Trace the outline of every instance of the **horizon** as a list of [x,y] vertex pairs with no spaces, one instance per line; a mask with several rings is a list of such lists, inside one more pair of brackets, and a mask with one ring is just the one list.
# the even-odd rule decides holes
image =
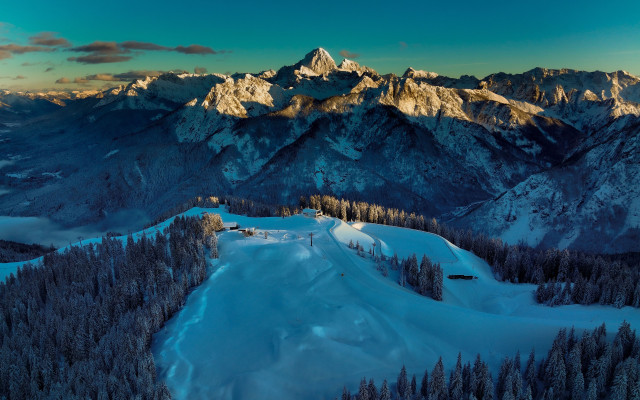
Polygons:
[[[107,91],[118,87],[125,86],[138,80],[169,74],[182,75],[196,75],[219,74],[230,76],[237,74],[244,74],[246,73],[256,75],[267,70],[267,69],[256,71],[239,71],[222,73],[213,71],[199,72],[195,71],[177,70],[164,71],[160,74],[151,74],[120,81],[116,80],[108,81],[103,85],[99,87],[90,87],[85,85],[81,85],[77,87],[56,87],[36,89],[31,90],[11,89],[0,87],[0,90],[6,90],[15,93],[39,93],[66,92],[71,93],[76,92]],[[480,80],[484,80],[492,75],[503,74],[509,74],[514,75],[527,73],[537,69],[542,69],[552,71],[585,72],[588,73],[601,72],[609,74],[619,72],[623,72],[640,78],[640,76],[633,74],[626,70],[606,71],[595,70],[591,71],[569,68],[550,68],[538,66],[524,71],[514,72],[497,71],[484,76],[478,76],[470,74],[464,74],[456,76],[450,76],[439,74],[437,76],[459,79],[463,76],[467,76]],[[337,59],[328,51],[321,47],[317,47],[304,54],[308,54],[320,49],[327,51],[334,60],[337,66],[344,60],[349,60],[357,62],[357,60],[341,57]],[[416,71],[435,72],[431,71],[422,70],[407,66],[404,71],[399,73],[393,72],[381,73],[373,68],[377,72],[382,75],[392,74],[401,78],[407,70],[412,69]],[[302,60],[304,56],[298,60],[287,64],[283,64],[280,68],[286,66],[291,66]],[[361,66],[370,67],[369,65],[357,63]],[[278,69],[269,69],[277,72]],[[110,86],[108,82],[114,82]]]
[[[582,2],[579,7],[547,1],[536,4],[535,9],[525,4],[511,5],[501,0],[479,5],[464,1],[455,12],[442,4],[396,3],[397,16],[384,12],[388,8],[369,2],[355,1],[346,5],[323,4],[321,14],[299,18],[299,9],[293,1],[283,1],[268,9],[251,0],[241,9],[228,5],[215,6],[198,0],[192,6],[168,8],[170,3],[160,3],[147,0],[131,4],[118,0],[109,8],[72,0],[62,6],[39,0],[28,4],[12,4],[0,19],[0,88],[15,91],[76,90],[98,90],[125,84],[141,77],[171,71],[232,74],[239,72],[257,72],[294,64],[312,49],[321,47],[327,50],[338,64],[345,57],[372,68],[382,74],[393,73],[400,76],[409,67],[455,78],[469,74],[481,79],[493,73],[521,73],[536,68],[613,72],[622,70],[640,76],[640,25],[634,17],[640,13],[640,4],[624,1],[614,10],[604,9],[595,1]],[[558,21],[538,14],[552,9],[556,15],[571,15],[571,21]]]

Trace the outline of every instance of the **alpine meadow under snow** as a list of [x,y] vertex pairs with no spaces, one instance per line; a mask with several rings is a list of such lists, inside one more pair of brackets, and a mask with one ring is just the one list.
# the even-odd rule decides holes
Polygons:
[[[252,218],[209,209],[220,213],[224,221],[234,221],[245,227],[257,227],[257,233],[249,238],[236,231],[223,232],[219,237],[220,257],[205,282],[190,295],[184,308],[154,337],[153,350],[161,379],[165,380],[176,398],[263,399],[330,399],[340,396],[343,384],[356,393],[361,378],[366,375],[381,384],[384,378],[395,378],[402,365],[419,376],[442,356],[448,370],[454,366],[458,352],[471,362],[479,352],[496,376],[501,363],[506,356],[513,357],[519,349],[524,356],[534,347],[540,359],[546,355],[559,329],[574,326],[579,333],[604,323],[614,331],[625,320],[637,327],[640,322],[638,309],[628,307],[618,310],[605,306],[586,306],[576,305],[552,308],[536,304],[533,295],[536,286],[496,282],[486,262],[434,235],[407,229],[360,223],[351,225],[334,218],[309,219],[299,215],[290,217]],[[426,253],[435,262],[440,262],[446,274],[477,275],[477,280],[445,280],[444,298],[440,303],[398,285],[396,276],[383,277],[368,252],[364,258],[347,247],[350,241],[359,242],[368,250],[375,241],[388,257]],[[314,232],[312,248],[308,235]]]
[[640,400],[640,294],[640,79],[622,70],[610,73],[538,68],[522,73],[453,78],[410,68],[401,76],[379,73],[350,59],[337,64],[328,52],[319,47],[294,64],[257,73],[217,74],[164,73],[101,91],[36,93],[0,90],[0,399],[151,399],[534,400]]

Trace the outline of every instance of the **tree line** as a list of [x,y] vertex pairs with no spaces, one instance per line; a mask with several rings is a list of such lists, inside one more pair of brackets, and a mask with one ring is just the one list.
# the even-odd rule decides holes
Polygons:
[[204,215],[202,219],[195,217],[178,217],[162,232],[135,240],[130,234],[125,243],[112,237],[103,237],[101,242],[47,254],[38,265],[26,264],[0,284],[0,398],[15,399],[59,398],[64,399],[110,399],[119,398],[166,399],[171,397],[166,384],[157,381],[155,364],[150,348],[152,335],[183,305],[188,291],[202,282],[206,274],[205,245],[215,256],[217,243],[214,232],[220,216]]
[[559,331],[546,357],[537,362],[532,348],[523,370],[519,351],[513,358],[506,357],[502,362],[495,382],[487,365],[478,354],[474,362],[463,364],[461,354],[458,354],[456,365],[451,371],[447,382],[442,357],[429,372],[427,368],[418,383],[415,373],[410,380],[406,369],[403,365],[394,385],[385,380],[378,389],[373,379],[362,378],[357,392],[352,395],[345,385],[342,392],[341,400],[533,400],[595,400],[599,399],[624,400],[640,400],[640,340],[625,320],[620,326],[612,342],[608,341],[604,324],[591,331],[586,330],[579,337],[573,328],[568,333],[565,328]]
[[192,207],[216,207],[220,204],[226,204],[230,212],[254,217],[289,216],[298,214],[300,210],[307,207],[321,210],[325,215],[348,221],[366,222],[414,229],[440,235],[455,245],[485,260],[491,268],[495,278],[501,281],[516,283],[530,283],[538,285],[535,298],[539,303],[551,306],[567,304],[595,304],[612,305],[619,308],[625,306],[640,307],[640,254],[630,253],[619,255],[596,255],[576,251],[553,249],[539,250],[522,243],[510,245],[497,238],[493,238],[481,233],[476,233],[469,229],[454,228],[419,214],[406,212],[400,209],[372,204],[362,201],[351,201],[327,195],[300,196],[297,206],[268,205],[232,196],[211,197],[197,197],[177,208],[181,213]]
[[[439,263],[434,263],[424,254],[419,265],[415,252],[412,256],[399,260],[397,253],[388,258],[382,254],[375,255],[370,248],[369,253],[376,263],[376,269],[385,277],[389,276],[388,266],[394,271],[398,271],[398,284],[404,287],[409,287],[421,295],[430,297],[438,301],[442,301],[443,297],[443,271]],[[357,254],[361,256],[365,256],[364,248],[358,241],[354,244],[352,239],[347,247],[356,250]]]
[[326,215],[348,221],[357,221],[409,228],[436,234],[443,237],[455,245],[474,254],[483,259],[489,264],[496,279],[503,281],[517,283],[533,283],[539,285],[535,298],[541,303],[552,306],[571,303],[588,304],[595,303],[613,305],[618,308],[627,305],[640,308],[640,260],[632,255],[625,255],[618,257],[607,255],[593,255],[581,252],[555,249],[537,250],[524,244],[509,245],[498,238],[493,238],[470,230],[458,229],[439,223],[434,217],[430,219],[420,215],[364,202],[352,202],[326,195],[313,195],[299,198],[299,207],[307,207],[319,209]]
[[47,247],[37,244],[27,244],[4,240],[0,240],[0,263],[4,263],[21,261],[25,261],[37,258],[47,253],[55,250],[54,246]]

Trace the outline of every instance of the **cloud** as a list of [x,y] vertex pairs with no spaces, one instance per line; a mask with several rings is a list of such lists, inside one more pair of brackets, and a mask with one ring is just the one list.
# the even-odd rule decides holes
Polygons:
[[194,69],[194,73],[197,74],[206,74],[208,72],[207,68],[203,67],[199,67],[197,65]]
[[62,77],[55,81],[56,84],[67,84],[71,82],[68,78],[64,77]]
[[86,55],[75,57],[70,57],[66,60],[86,64],[92,64],[111,63],[127,61],[131,60],[138,53],[133,51],[173,51],[185,54],[215,54],[224,53],[227,51],[216,51],[209,47],[200,45],[178,46],[174,48],[164,46],[149,42],[131,41],[126,41],[121,43],[111,42],[96,41],[87,45],[70,48],[68,51],[89,53]]
[[22,54],[32,52],[49,52],[54,50],[46,47],[38,46],[25,46],[13,44],[9,44],[7,45],[0,45],[0,51],[9,52],[13,54]]
[[96,226],[87,226],[68,228],[62,226],[44,217],[10,217],[0,216],[0,238],[25,243],[42,243],[47,245],[52,244],[58,247],[65,246],[72,242],[75,243],[79,237],[100,237],[103,233],[100,231],[96,231]]
[[73,57],[67,58],[68,61],[72,61],[84,64],[93,64],[112,63],[128,61],[134,58],[130,56],[114,55],[90,54],[90,55],[78,57]]
[[126,82],[139,79],[143,79],[149,76],[158,76],[163,74],[167,72],[162,71],[142,70],[136,71],[129,71],[127,72],[114,74],[110,73],[102,73],[90,75],[83,77],[79,77],[74,79],[74,83],[88,83],[88,81]]
[[121,81],[128,81],[147,78],[145,77],[150,76],[159,76],[167,72],[163,71],[140,70],[136,71],[130,71],[123,73],[115,74],[114,77]]
[[49,67],[44,71],[45,73],[48,72],[52,71],[56,68],[53,67]]
[[171,48],[147,42],[131,41],[126,41],[119,44],[122,48],[130,50],[140,50],[161,51],[167,51],[171,50]]
[[338,53],[343,57],[349,59],[355,59],[359,57],[361,55],[358,53],[353,53],[346,50],[342,50]]
[[5,59],[11,58],[12,57],[11,53],[5,50],[0,50],[0,60]]
[[12,79],[15,80],[19,80],[26,79],[26,77],[22,75],[19,75],[14,78]]
[[399,41],[398,44],[402,49],[403,47],[403,49],[408,47],[408,44],[407,43],[403,41]]
[[84,64],[96,64],[121,62],[130,60],[134,57],[125,54],[130,53],[129,49],[123,49],[115,42],[110,42],[96,41],[87,45],[70,48],[68,51],[89,53],[89,54],[77,57],[69,57],[67,61],[73,61]]
[[215,54],[224,53],[224,51],[216,51],[209,47],[198,45],[190,45],[188,46],[178,46],[173,49],[174,51],[185,54]]
[[109,81],[115,81],[119,80],[112,75],[110,74],[93,74],[95,75],[90,75],[83,78],[75,78],[77,79],[81,79],[84,81],[92,80]]
[[87,45],[79,46],[69,49],[69,51],[80,52],[94,53],[109,54],[114,54],[127,53],[129,50],[124,50],[120,48],[116,42],[110,42],[96,41]]
[[71,43],[67,39],[60,37],[55,37],[55,33],[51,32],[42,32],[34,36],[29,37],[29,43],[33,45],[47,46],[54,47],[71,47]]

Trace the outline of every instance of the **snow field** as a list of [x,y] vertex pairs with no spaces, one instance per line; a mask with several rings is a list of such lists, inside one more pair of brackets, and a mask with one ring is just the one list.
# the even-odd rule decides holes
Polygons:
[[[443,357],[447,370],[453,367],[459,351],[465,361],[473,361],[477,352],[488,362],[495,378],[502,359],[520,350],[524,357],[534,346],[539,358],[546,354],[559,328],[591,329],[605,321],[611,333],[624,319],[639,327],[640,313],[635,309],[576,305],[553,308],[536,305],[533,299],[534,286],[502,283],[494,280],[486,263],[468,252],[457,248],[438,236],[412,230],[369,224],[350,225],[332,218],[311,219],[300,216],[285,218],[249,218],[221,212],[224,222],[236,221],[243,227],[260,226],[255,237],[245,238],[238,232],[224,232],[219,237],[220,259],[207,280],[189,296],[185,307],[155,336],[152,346],[160,379],[165,379],[175,398],[266,399],[322,399],[338,397],[344,384],[354,392],[363,376],[374,378],[379,386],[384,378],[394,380],[403,363],[410,374],[421,376],[425,368],[432,369],[439,356]],[[420,259],[425,250],[432,260],[441,263],[445,273],[470,273],[480,278],[472,281],[445,280],[444,302],[437,302],[398,285],[391,275],[385,279],[376,269],[368,254],[363,259],[345,245],[351,240],[358,241],[368,250],[367,243],[378,242],[376,247],[403,257],[416,253]],[[309,232],[314,232],[313,247],[309,246]],[[269,239],[264,239],[263,230],[269,231]]]
[[[533,298],[534,285],[520,285],[496,282],[484,261],[437,236],[414,230],[363,223],[348,224],[333,218],[312,219],[301,216],[254,218],[230,214],[223,208],[212,209],[192,208],[182,215],[197,215],[207,212],[220,213],[224,222],[238,222],[241,227],[256,227],[256,236],[246,238],[238,231],[223,232],[219,237],[220,259],[212,260],[209,277],[189,295],[184,308],[155,335],[152,345],[159,379],[165,380],[175,398],[266,399],[321,399],[339,397],[343,384],[355,392],[362,377],[373,378],[379,386],[384,378],[394,381],[402,365],[420,378],[426,368],[431,369],[441,355],[448,373],[460,351],[464,361],[473,361],[477,352],[488,362],[495,378],[502,359],[520,350],[524,358],[533,346],[539,359],[545,355],[559,329],[574,326],[578,332],[606,323],[610,334],[626,319],[636,329],[640,324],[639,309],[573,305],[553,308],[537,305]],[[361,258],[347,246],[350,240],[362,243],[366,253],[372,242],[387,255],[398,254],[400,258],[416,253],[419,260],[425,252],[434,262],[440,262],[445,274],[444,302],[437,302],[398,285],[393,275],[382,277],[368,254]],[[161,231],[172,222],[171,218],[154,227],[135,233],[134,239]],[[464,281],[445,279],[451,273],[476,275],[478,280]],[[3,278],[24,262],[0,264]],[[314,232],[313,247],[309,246],[309,235]],[[83,240],[82,244],[102,240],[95,238]],[[126,243],[126,235],[118,239]]]

